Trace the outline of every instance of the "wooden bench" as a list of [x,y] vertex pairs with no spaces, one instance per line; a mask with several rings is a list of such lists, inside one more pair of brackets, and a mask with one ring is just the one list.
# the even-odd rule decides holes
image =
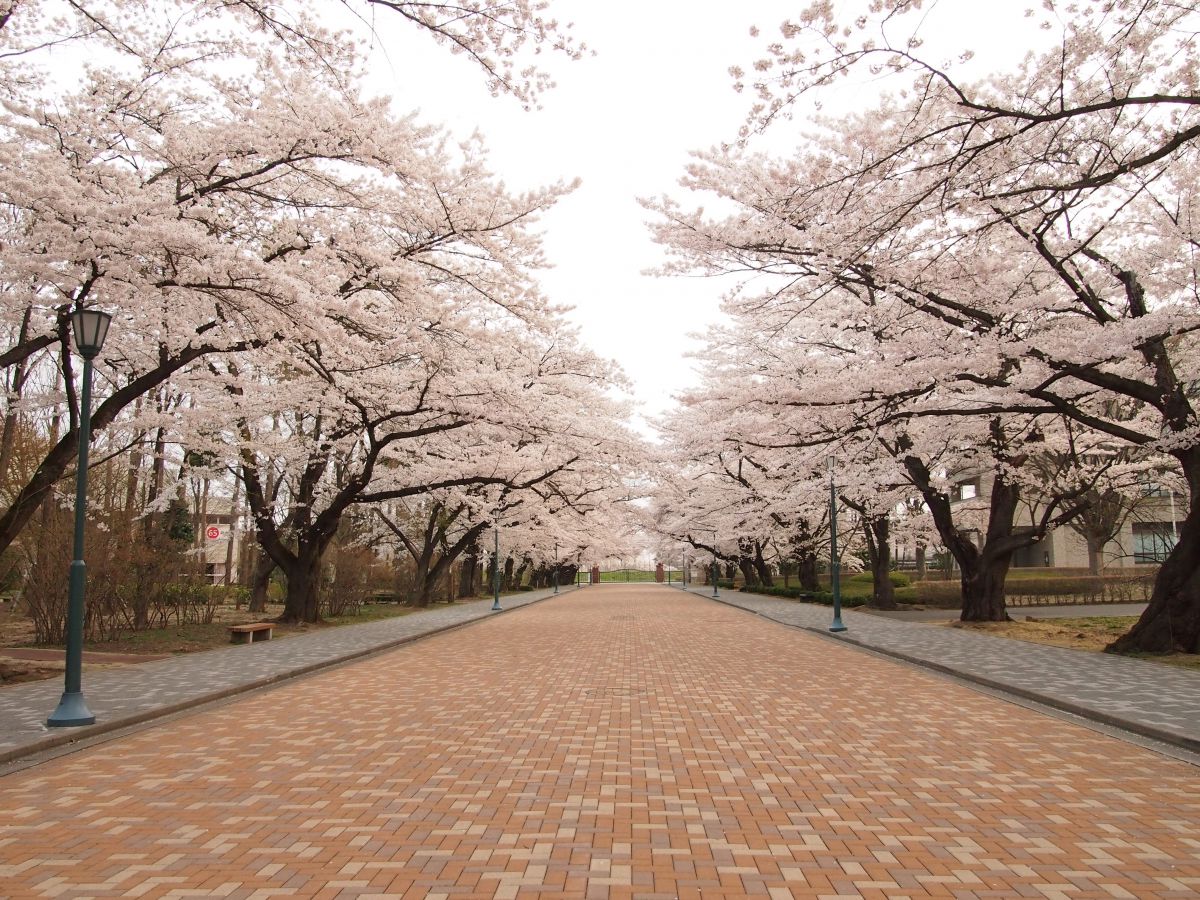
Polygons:
[[272,635],[273,623],[255,623],[229,626],[231,637],[231,643],[242,644],[270,640]]

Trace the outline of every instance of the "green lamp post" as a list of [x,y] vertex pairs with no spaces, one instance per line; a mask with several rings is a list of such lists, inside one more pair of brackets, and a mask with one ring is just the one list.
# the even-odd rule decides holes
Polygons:
[[500,588],[501,584],[498,529],[498,513],[494,525],[494,576],[493,580],[494,592],[494,601],[491,609],[499,612],[502,608],[500,604]]
[[717,551],[717,533],[715,529],[712,531],[713,539],[712,581],[713,589],[712,598],[719,599],[718,582],[719,572],[718,568]]
[[84,359],[80,408],[73,556],[70,567],[67,617],[65,687],[58,706],[46,721],[49,727],[79,726],[93,724],[96,718],[89,709],[82,693],[82,658],[86,572],[84,554],[88,461],[91,425],[91,401],[92,361],[102,349],[111,320],[111,315],[100,310],[78,309],[70,316],[77,353]]
[[843,632],[847,630],[841,619],[840,566],[837,550],[837,525],[836,492],[834,473],[836,465],[836,458],[831,455],[828,459],[828,468],[830,483],[830,518],[831,540],[831,588],[833,600],[833,622],[829,628],[830,632]]

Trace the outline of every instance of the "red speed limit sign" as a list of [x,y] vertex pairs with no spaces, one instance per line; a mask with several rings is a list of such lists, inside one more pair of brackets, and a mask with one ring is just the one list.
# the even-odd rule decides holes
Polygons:
[[211,526],[207,528],[206,534],[208,539],[216,539],[220,537],[220,529],[215,526]]

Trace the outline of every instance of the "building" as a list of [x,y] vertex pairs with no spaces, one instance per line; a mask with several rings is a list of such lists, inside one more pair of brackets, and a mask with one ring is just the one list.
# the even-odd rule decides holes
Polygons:
[[[1148,485],[1125,513],[1114,537],[1099,549],[1101,570],[1158,565],[1163,561],[1177,539],[1182,498],[1159,485]],[[1072,526],[1062,526],[1049,532],[1045,538],[1014,554],[1013,567],[1089,568],[1089,552],[1086,539]],[[986,517],[990,480],[976,476],[960,476],[954,483],[951,500],[956,519],[969,517],[968,503],[977,506]],[[1022,526],[1021,522],[1032,522],[1041,511],[1037,505],[1022,501],[1015,518],[1017,529],[1033,530],[1032,525]],[[978,529],[964,528],[964,532],[971,535],[977,546],[982,546],[982,536]]]

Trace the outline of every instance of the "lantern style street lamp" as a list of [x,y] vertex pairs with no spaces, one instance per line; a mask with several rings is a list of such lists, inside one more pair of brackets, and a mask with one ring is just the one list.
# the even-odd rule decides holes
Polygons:
[[712,598],[719,599],[718,582],[718,572],[717,549],[716,545],[717,541],[717,533],[715,529],[712,531],[713,541],[712,581],[713,589]]
[[84,554],[88,460],[91,426],[91,401],[92,361],[102,349],[111,320],[111,315],[100,310],[78,309],[70,316],[77,353],[84,359],[80,408],[73,553],[69,576],[64,692],[57,707],[46,722],[51,727],[93,725],[95,717],[88,708],[82,692],[82,659],[86,573]]
[[829,628],[830,632],[843,632],[847,630],[841,619],[840,570],[840,564],[837,551],[837,527],[836,492],[834,474],[836,463],[836,457],[830,456],[827,461],[830,485],[831,573],[831,588],[833,600],[833,622]]
[[498,513],[494,525],[494,575],[493,579],[494,593],[493,611],[501,611],[500,600],[500,568],[499,549],[498,526]]

